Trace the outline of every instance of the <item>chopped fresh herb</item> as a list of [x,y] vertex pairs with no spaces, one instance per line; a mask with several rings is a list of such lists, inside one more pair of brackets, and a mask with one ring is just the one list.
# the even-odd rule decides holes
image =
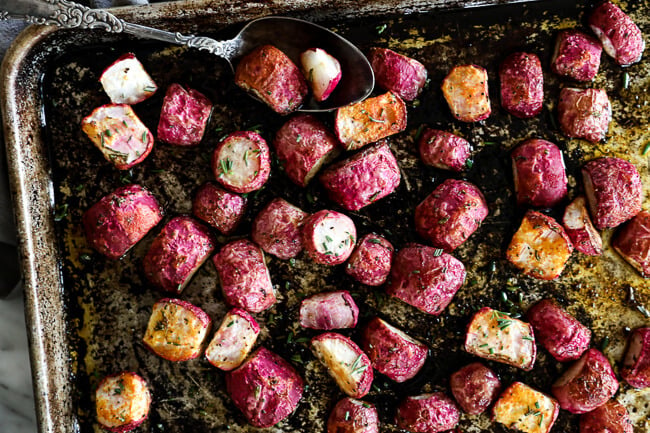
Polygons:
[[527,336],[523,336],[522,339],[528,341],[533,341],[535,340],[531,337]]
[[425,126],[424,124],[421,124],[416,131],[414,138],[415,141],[417,142],[420,138],[423,130]]
[[482,348],[489,346],[489,344],[487,343],[483,343],[485,344],[482,344],[477,347]]
[[438,224],[442,225],[443,224],[447,223],[449,221],[450,217],[448,216],[443,218],[442,217],[439,221],[438,219]]
[[142,133],[142,135],[141,140],[143,144],[147,144],[148,136],[147,132],[146,131]]
[[623,87],[624,89],[628,89],[629,87],[629,81],[630,79],[629,74],[628,72],[624,72],[623,77]]
[[301,142],[302,138],[301,134],[297,134],[296,139],[296,143],[297,143]]
[[225,158],[220,160],[220,167],[223,174],[228,175],[232,169],[232,162],[229,158]]
[[443,251],[443,249],[440,249],[438,248],[433,251],[433,255],[434,257],[438,257],[442,255]]
[[69,210],[68,204],[64,204],[56,206],[54,213],[54,221],[58,222],[63,220],[68,214],[68,210]]
[[152,86],[145,86],[144,89],[145,92],[154,92],[156,91],[156,87]]
[[473,160],[469,159],[468,158],[465,162],[465,165],[467,169],[471,169],[473,166]]
[[227,327],[229,327],[233,326],[235,322],[234,321],[233,319],[232,321],[229,322],[231,323],[228,323]]
[[371,202],[375,201],[380,193],[380,191],[376,191],[369,199],[370,203]]
[[290,260],[289,258],[289,262],[290,266],[294,267],[295,265],[295,258],[291,258]]
[[369,239],[368,242],[374,244],[380,244],[382,243],[380,239],[372,238],[374,239]]
[[302,363],[303,363],[303,360],[302,360],[300,355],[298,354],[294,354],[290,359],[295,362]]
[[246,150],[244,153],[243,158],[244,161],[246,166],[248,166],[248,152],[250,151]]
[[333,239],[328,235],[325,236],[326,242],[333,242]]
[[117,383],[117,387],[114,390],[114,395],[121,395],[122,393],[125,389],[125,385],[123,379],[120,378]]
[[345,421],[348,421],[350,416],[350,415],[349,411],[346,411],[345,416]]
[[376,27],[377,33],[378,34],[382,34],[387,28],[387,24],[383,24],[381,25]]
[[644,156],[650,151],[650,142],[648,142],[644,147],[642,153],[643,157]]
[[110,138],[112,135],[111,131],[108,129],[107,128],[104,132],[104,135]]

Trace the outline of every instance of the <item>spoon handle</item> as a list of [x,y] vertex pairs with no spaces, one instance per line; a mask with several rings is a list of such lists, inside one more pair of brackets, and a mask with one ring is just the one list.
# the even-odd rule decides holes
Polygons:
[[54,25],[69,29],[102,29],[110,33],[124,33],[133,35],[143,38],[152,39],[206,51],[230,61],[237,50],[237,40],[217,41],[207,37],[175,33],[127,22],[102,9],[93,9],[69,0],[4,0],[0,6],[0,21],[11,19],[19,19],[32,24],[47,25]]

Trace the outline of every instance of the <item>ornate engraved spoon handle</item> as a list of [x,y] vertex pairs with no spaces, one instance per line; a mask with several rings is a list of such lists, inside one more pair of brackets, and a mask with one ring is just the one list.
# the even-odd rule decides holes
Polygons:
[[102,29],[110,33],[127,33],[143,38],[153,39],[207,51],[230,61],[236,53],[238,45],[238,40],[217,41],[211,38],[170,32],[127,22],[105,10],[93,9],[68,0],[3,0],[0,5],[0,20],[19,19],[33,24],[48,25],[55,25],[63,28],[76,29]]

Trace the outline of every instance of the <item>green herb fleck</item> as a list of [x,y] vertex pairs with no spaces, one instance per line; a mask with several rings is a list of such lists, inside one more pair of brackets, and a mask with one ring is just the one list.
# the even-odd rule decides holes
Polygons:
[[382,34],[387,28],[387,24],[383,24],[381,25],[376,27],[377,33],[378,34]]

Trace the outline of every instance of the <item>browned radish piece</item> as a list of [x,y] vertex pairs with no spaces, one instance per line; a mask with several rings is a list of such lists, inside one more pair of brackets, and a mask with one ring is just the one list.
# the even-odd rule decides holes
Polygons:
[[511,53],[500,65],[499,73],[501,86],[501,106],[509,113],[520,118],[531,118],[541,113],[544,96],[543,83],[543,76],[541,63],[537,55],[523,52]]
[[153,135],[137,116],[129,105],[121,104],[109,104],[98,107],[82,121],[82,129],[107,160],[120,170],[126,170],[143,161],[150,153],[154,144],[154,139]]
[[630,337],[626,354],[623,363],[623,367],[621,370],[621,376],[627,383],[636,388],[646,388],[650,387],[650,327],[635,329]]
[[105,196],[83,214],[83,224],[88,242],[95,250],[112,259],[117,259],[123,255],[138,242],[155,226],[160,222],[163,216],[163,212],[158,202],[151,192],[139,185],[133,184],[119,188]]
[[137,374],[132,372],[122,372],[104,378],[97,387],[95,394],[97,421],[104,428],[112,432],[119,433],[129,432],[139,426],[148,416],[151,400],[151,396],[145,380]]
[[612,398],[619,386],[617,379],[607,358],[599,351],[592,348],[585,352],[582,357],[571,366],[552,386],[551,392],[559,401],[561,408],[575,414],[580,414],[592,411]]
[[167,223],[152,243],[143,261],[143,268],[146,276],[150,282],[160,289],[180,294],[196,272],[208,258],[215,249],[215,241],[209,229],[191,217],[185,216],[180,216],[174,218]]
[[629,16],[622,11],[619,7],[609,1],[605,1],[598,5],[589,17],[589,26],[600,39],[606,52],[622,66],[627,66],[637,62],[641,59],[645,47],[645,43],[642,32]]
[[488,90],[488,77],[487,72],[484,68],[474,65],[463,65],[454,67],[444,80],[442,86],[442,91],[451,111],[452,115],[457,119],[464,122],[476,122],[486,119],[491,113],[491,109]]
[[225,378],[227,390],[235,405],[243,414],[250,424],[257,427],[270,427],[278,423],[290,415],[295,409],[304,392],[304,382],[292,365],[278,355],[261,346],[240,367],[226,374]]
[[642,210],[643,190],[639,173],[634,165],[620,158],[604,157],[589,161],[582,169],[584,187],[593,223],[596,228],[600,230],[608,228],[613,228],[632,218]]
[[206,222],[224,235],[229,235],[235,230],[243,218],[247,205],[247,199],[239,195],[229,192],[210,182],[207,182],[198,189],[193,201],[193,214],[200,219]]
[[342,75],[339,61],[321,48],[311,48],[300,54],[300,59],[302,72],[311,88],[315,101],[322,101],[326,100],[334,90],[339,82]]
[[211,320],[207,314],[200,308],[188,302],[177,299],[164,298],[154,304],[143,341],[146,347],[159,356],[170,361],[184,361],[196,358],[201,354],[204,342],[210,330]]
[[265,184],[269,177],[271,169],[270,158],[270,152],[265,140],[257,133],[250,131],[241,131],[230,134],[222,140],[215,150],[212,157],[212,170],[216,180],[229,190],[236,193],[248,193],[259,189]]
[[518,205],[531,205],[537,207],[553,207],[563,200],[567,194],[567,177],[562,152],[555,144],[545,140],[537,139],[530,139],[523,142],[512,151],[511,156],[515,189]]
[[609,99],[605,90],[588,88],[589,89],[567,88],[563,88],[560,93],[560,97],[557,110],[560,125],[563,132],[566,136],[574,138],[583,138],[593,143],[599,142],[605,138],[612,115],[611,105]]
[[608,402],[592,411],[580,416],[580,433],[633,433],[634,429],[627,408],[613,399]]
[[346,209],[356,211],[379,200],[395,191],[399,185],[401,177],[397,161],[387,144],[382,142],[369,147],[347,159],[328,167],[320,176],[320,181],[328,193],[329,198]]
[[427,128],[423,133],[419,141],[419,153],[422,160],[425,165],[433,166],[440,169],[449,170],[459,172],[466,168],[471,151],[470,143],[466,140],[449,132]]
[[526,315],[527,319],[534,329],[536,340],[549,351],[552,356],[559,362],[577,360],[589,347],[591,339],[591,331],[579,322],[552,299],[545,299],[538,302],[529,309]]
[[504,313],[485,306],[474,315],[468,327],[464,347],[467,352],[486,359],[500,362],[520,368],[527,371],[532,370],[536,357],[536,345],[532,325],[514,318]]
[[602,47],[599,41],[593,37],[578,30],[562,30],[557,36],[555,48],[551,63],[551,68],[553,72],[559,75],[571,78],[577,81],[592,81],[595,77],[599,69]]
[[311,342],[313,353],[327,369],[342,391],[352,398],[361,398],[369,392],[373,381],[373,370],[369,358],[352,340],[338,333],[328,332],[313,338]]
[[209,363],[218,368],[225,371],[229,371],[239,367],[249,354],[255,343],[260,332],[259,326],[255,319],[248,313],[240,309],[236,308],[229,311],[224,318],[219,328],[215,333],[205,352],[205,355]]
[[302,230],[302,238],[303,246],[311,258],[317,263],[327,265],[337,265],[346,261],[351,254],[354,248],[356,240],[356,229],[353,221],[345,215],[334,211],[326,210],[321,210],[311,215],[304,224]]
[[311,329],[326,330],[350,328],[354,328],[357,323],[359,313],[359,309],[354,300],[348,291],[343,290],[331,292],[320,293],[304,299],[301,303],[299,315],[300,319],[300,326]]
[[368,59],[370,62],[378,85],[388,91],[391,91],[406,101],[412,101],[420,94],[426,82],[427,76],[427,71],[424,65],[418,61],[385,48],[372,47],[369,52]]
[[374,369],[399,383],[403,382],[412,378],[421,370],[427,360],[428,347],[419,341],[414,339],[403,331],[389,324],[377,316],[368,323],[363,332],[363,341],[362,345],[364,352],[368,354]]
[[379,433],[379,422],[377,410],[373,404],[347,397],[338,402],[334,407],[328,418],[327,427],[327,433]]
[[631,265],[645,278],[650,278],[650,212],[646,211],[641,211],[620,230],[615,236],[612,242],[613,248]]
[[277,131],[273,144],[279,160],[283,165],[285,174],[295,183],[300,186],[306,186],[321,168],[321,167],[334,159],[339,153],[338,139],[331,133],[321,121],[309,114],[297,114],[290,119]]
[[233,241],[225,245],[212,259],[218,274],[224,298],[228,304],[253,313],[258,313],[270,307],[276,302],[276,298],[269,272],[264,259],[262,250],[256,244],[244,239]]
[[455,428],[459,421],[460,417],[460,411],[452,399],[439,392],[426,394],[408,397],[398,406],[395,420],[396,424],[401,428],[410,432],[425,433],[434,433],[446,431]]
[[360,283],[371,286],[379,286],[384,284],[390,272],[394,249],[391,243],[384,238],[375,234],[371,233],[364,236],[359,242],[349,259],[346,266],[346,273],[351,276]]
[[465,412],[472,415],[477,415],[483,413],[496,399],[501,389],[501,382],[493,371],[479,362],[475,362],[464,367],[452,374],[450,378],[450,385],[453,396],[458,403]]
[[133,53],[127,53],[118,58],[115,62],[105,69],[100,78],[100,81],[106,93],[113,104],[127,104],[132,105],[140,102],[152,96],[157,91],[157,86]]
[[557,223],[554,219],[539,212],[530,210],[527,211],[517,232],[514,234],[506,253],[506,257],[511,263],[525,274],[534,278],[546,280],[551,280],[560,276],[573,250],[573,246],[562,226]]
[[439,315],[445,309],[464,282],[466,274],[465,268],[462,262],[438,249],[418,244],[408,244],[396,254],[391,270],[391,278],[387,289],[387,293],[415,307],[424,312],[434,315]]
[[275,198],[258,214],[253,222],[251,236],[253,241],[259,245],[265,252],[285,260],[292,258],[299,254],[303,250],[301,239],[301,228],[308,214],[297,207],[280,198]]
[[203,138],[212,107],[212,103],[206,96],[194,89],[186,89],[179,84],[174,83],[169,86],[164,99],[157,131],[158,140],[174,145],[185,146],[198,145]]
[[575,248],[582,253],[588,255],[597,256],[602,255],[602,240],[600,235],[591,221],[587,208],[587,203],[584,196],[578,196],[566,207],[562,222],[567,234],[571,240]]
[[299,68],[279,49],[270,45],[264,45],[253,50],[242,59],[237,66],[235,73],[235,83],[243,89],[251,93],[279,114],[287,114],[299,108],[308,91],[308,86]]
[[407,120],[407,113],[404,101],[398,96],[391,92],[387,93],[356,103],[338,109],[336,114],[335,125],[336,134],[346,150],[355,150],[386,137],[399,133],[406,128]]
[[514,382],[507,388],[499,398],[493,409],[494,420],[512,429],[528,433],[549,433],[558,415],[560,407],[557,401],[549,396],[532,388],[527,385],[520,382]]
[[415,208],[415,224],[418,234],[429,241],[436,247],[451,252],[465,242],[469,236],[475,232],[488,213],[488,208],[484,196],[476,186],[466,181],[451,179],[447,179]]

